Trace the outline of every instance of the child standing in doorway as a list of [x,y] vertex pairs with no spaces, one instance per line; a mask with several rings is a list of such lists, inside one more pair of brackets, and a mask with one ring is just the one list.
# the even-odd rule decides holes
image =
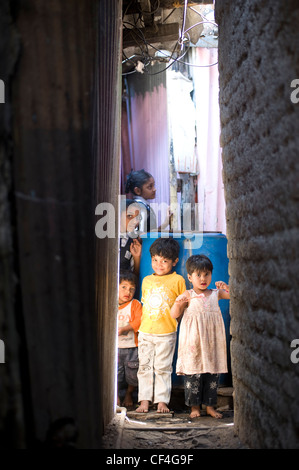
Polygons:
[[203,255],[193,255],[187,260],[186,267],[189,281],[193,284],[193,289],[188,290],[177,298],[171,310],[171,316],[176,319],[183,315],[180,327],[178,355],[176,370],[177,375],[184,375],[185,399],[185,404],[191,408],[190,418],[200,417],[200,405],[205,403],[207,414],[217,418],[222,418],[221,414],[214,409],[217,401],[218,374],[227,372],[227,355],[225,330],[222,315],[218,303],[218,299],[229,299],[229,286],[221,281],[215,282],[217,290],[208,289],[211,282],[213,265],[209,258]]
[[142,296],[143,310],[139,334],[139,368],[138,372],[139,398],[140,405],[136,411],[142,413],[148,413],[150,402],[157,404],[157,411],[163,413],[169,412],[168,405],[171,393],[171,382],[172,364],[176,341],[177,321],[170,316],[170,310],[177,297],[185,291],[186,287],[184,278],[172,270],[178,262],[179,250],[179,243],[172,238],[159,238],[151,245],[150,250],[152,261],[153,274],[145,277],[142,284]]
[[[138,366],[138,330],[141,322],[142,308],[141,304],[138,300],[133,299],[137,284],[137,277],[130,271],[120,272],[119,279],[119,298],[118,321],[118,388],[125,383],[127,384],[126,394],[124,400],[124,406],[129,407],[133,405],[133,393],[138,384],[137,376]],[[117,404],[120,406],[119,394]]]
[[141,208],[141,218],[139,226],[139,232],[147,232],[156,230],[161,231],[168,227],[171,215],[170,209],[169,208],[164,222],[158,228],[156,214],[148,202],[150,200],[155,199],[156,193],[155,180],[151,174],[142,169],[143,170],[133,171],[127,176],[126,189],[126,193],[132,193],[134,201],[138,202]]

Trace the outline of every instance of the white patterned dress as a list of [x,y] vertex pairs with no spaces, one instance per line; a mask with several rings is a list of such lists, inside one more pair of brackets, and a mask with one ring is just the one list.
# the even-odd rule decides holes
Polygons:
[[178,356],[176,368],[177,375],[190,375],[208,373],[212,374],[227,373],[227,354],[225,328],[220,308],[218,302],[218,290],[208,290],[209,295],[200,294],[199,297],[192,288],[190,291],[191,299],[188,306],[184,312],[180,327],[179,336]]

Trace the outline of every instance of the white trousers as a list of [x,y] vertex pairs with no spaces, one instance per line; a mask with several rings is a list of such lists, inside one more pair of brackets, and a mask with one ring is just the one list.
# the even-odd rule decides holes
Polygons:
[[173,358],[176,342],[176,332],[166,335],[153,335],[139,332],[138,341],[139,371],[138,369],[138,401],[147,400],[153,403],[158,403],[163,402],[168,404],[170,400],[172,383],[171,380]]

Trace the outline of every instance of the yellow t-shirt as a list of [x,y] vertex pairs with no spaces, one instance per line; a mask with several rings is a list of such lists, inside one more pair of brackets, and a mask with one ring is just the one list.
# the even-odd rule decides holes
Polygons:
[[144,333],[159,335],[174,333],[177,329],[177,320],[172,318],[170,315],[170,310],[177,297],[186,290],[186,286],[184,278],[175,272],[162,276],[158,276],[154,274],[145,277],[142,284],[142,297],[141,301],[143,304],[141,323],[139,330]]

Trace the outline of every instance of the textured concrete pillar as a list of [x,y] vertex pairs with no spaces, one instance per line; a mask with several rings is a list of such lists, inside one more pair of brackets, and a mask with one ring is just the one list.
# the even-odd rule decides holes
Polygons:
[[298,35],[299,7],[295,0],[282,3],[278,0],[260,2],[256,0],[216,1],[216,19],[219,25],[219,52],[221,135],[223,151],[223,171],[226,197],[228,249],[231,290],[232,367],[235,392],[235,425],[241,439],[252,447],[265,448],[299,448],[299,365],[291,361],[291,341],[299,336],[298,273],[299,228],[298,193],[299,104],[291,102],[291,82],[299,76]]

